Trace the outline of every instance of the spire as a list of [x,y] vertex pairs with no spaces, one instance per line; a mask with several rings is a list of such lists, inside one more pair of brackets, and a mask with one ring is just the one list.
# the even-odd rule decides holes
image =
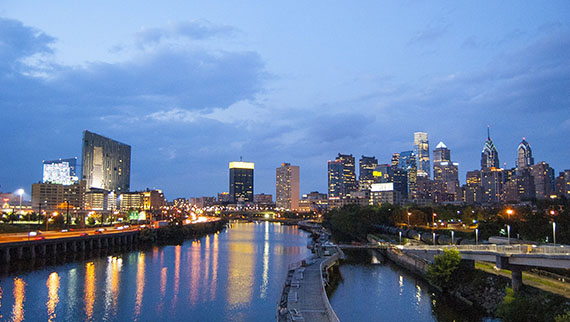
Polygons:
[[490,125],[488,125],[488,130],[487,128],[488,136],[488,140],[490,140]]

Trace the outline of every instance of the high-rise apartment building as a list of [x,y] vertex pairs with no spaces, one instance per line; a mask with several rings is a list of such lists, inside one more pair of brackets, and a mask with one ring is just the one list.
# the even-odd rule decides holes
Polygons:
[[78,182],[79,180],[76,171],[77,162],[77,158],[71,158],[69,159],[62,159],[51,161],[43,161],[43,178],[42,183],[48,183],[70,185]]
[[434,187],[437,191],[434,191],[437,202],[461,200],[462,196],[459,192],[458,167],[458,163],[451,162],[450,151],[442,141],[436,147],[433,153],[434,165],[433,175]]
[[483,193],[483,202],[489,204],[497,203],[501,201],[502,196],[503,192],[503,169],[499,168],[491,167],[493,168],[486,168],[481,170],[481,182]]
[[404,151],[399,154],[399,163],[398,167],[406,171],[407,175],[408,191],[406,194],[406,198],[416,195],[417,189],[417,162],[416,155],[414,151],[408,150],[410,151]]
[[414,132],[414,143],[415,151],[417,158],[418,168],[417,172],[417,176],[424,177],[430,177],[430,164],[429,145],[428,134],[424,132]]
[[519,145],[517,151],[517,156],[516,167],[519,169],[530,166],[534,165],[534,159],[532,155],[532,150],[530,144],[523,137],[523,139]]
[[498,152],[493,142],[490,137],[490,130],[488,126],[488,136],[483,148],[481,156],[481,169],[492,168],[500,168]]
[[530,167],[530,172],[534,180],[534,184],[536,193],[536,199],[544,199],[548,198],[555,193],[554,178],[554,169],[550,167],[548,163],[543,161],[531,166]]
[[378,164],[377,158],[373,157],[368,157],[363,155],[359,162],[360,169],[359,174],[359,190],[363,191],[364,190],[369,190],[372,183],[374,183],[374,172]]
[[130,172],[131,150],[130,146],[88,131],[83,131],[82,159],[83,163],[82,178],[86,181],[88,189],[93,188],[104,189],[109,191],[126,192],[130,190]]
[[254,201],[254,163],[250,162],[244,162],[241,161],[237,162],[229,162],[229,186],[231,202],[233,203],[252,202]]
[[357,191],[357,187],[355,171],[355,161],[353,155],[344,155],[339,153],[336,159],[328,162],[328,186],[329,198],[342,198],[350,196],[350,194]]
[[276,207],[281,208],[295,210],[299,209],[299,199],[300,193],[299,189],[300,185],[300,171],[299,166],[294,166],[289,163],[282,163],[280,167],[276,169]]
[[468,204],[478,204],[482,203],[484,199],[483,197],[483,193],[481,181],[481,171],[476,170],[466,172],[466,183],[464,191],[464,201]]

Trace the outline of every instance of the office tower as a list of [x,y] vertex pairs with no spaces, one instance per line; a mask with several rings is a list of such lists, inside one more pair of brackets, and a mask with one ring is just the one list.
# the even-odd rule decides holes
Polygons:
[[559,175],[556,179],[556,188],[557,194],[559,197],[563,197],[570,198],[570,170],[566,170],[564,171],[559,173]]
[[436,148],[433,152],[433,158],[434,164],[437,162],[451,162],[450,151],[443,142],[440,142],[436,147]]
[[415,152],[417,157],[418,167],[417,175],[421,177],[430,177],[430,164],[429,147],[428,134],[424,132],[414,132],[414,142]]
[[493,168],[486,168],[481,170],[481,182],[483,193],[483,203],[491,204],[500,202],[502,198],[503,190],[503,169],[499,168],[491,167]]
[[234,203],[253,202],[254,188],[254,163],[238,161],[240,162],[229,162],[229,186],[231,202]]
[[436,201],[439,202],[460,200],[462,196],[459,192],[458,167],[458,163],[451,162],[450,151],[442,141],[436,147],[433,153],[434,157],[433,156],[434,163],[433,177]]
[[408,193],[406,194],[406,198],[410,197],[415,198],[417,190],[417,161],[416,156],[414,152],[410,150],[408,151],[404,151],[399,154],[399,163],[398,167],[406,171],[408,176],[407,181],[408,185],[407,190],[408,188]]
[[299,209],[299,197],[300,193],[299,189],[300,183],[300,170],[299,166],[293,166],[289,163],[282,163],[280,167],[276,169],[276,207],[281,208],[295,210]]
[[488,126],[488,136],[485,142],[483,150],[481,156],[481,169],[492,168],[500,168],[498,152],[493,142],[490,137],[490,130]]
[[70,185],[79,181],[79,179],[76,173],[77,158],[72,158],[68,159],[62,159],[51,161],[43,161],[43,183],[50,183],[57,184]]
[[329,198],[338,198],[349,197],[350,194],[357,191],[357,187],[355,171],[355,163],[353,155],[344,155],[339,153],[337,158],[333,161],[328,161],[328,186]]
[[401,199],[407,199],[408,197],[408,180],[409,176],[406,170],[399,168],[393,168],[392,171],[392,176],[393,188],[394,190],[399,192],[401,194],[399,195]]
[[41,206],[41,211],[47,211],[47,212],[67,210],[68,205],[74,212],[84,208],[86,189],[86,183],[83,179],[77,182],[69,185],[49,183],[38,183],[32,184],[32,207],[35,211],[39,211]]
[[85,130],[83,133],[83,140],[82,155],[83,165],[82,178],[86,181],[88,189],[95,188],[119,192],[127,192],[130,188],[130,174],[131,148],[130,146],[119,142]]
[[359,162],[360,167],[359,178],[359,190],[363,191],[364,190],[369,190],[372,183],[374,183],[374,172],[378,164],[378,160],[374,157],[370,157],[362,156]]
[[392,180],[392,166],[389,164],[379,164],[373,172],[373,175],[374,183],[384,183],[391,182]]
[[483,194],[481,180],[481,171],[477,170],[468,171],[466,175],[466,182],[464,194],[464,201],[468,204],[479,204],[483,202]]
[[543,161],[530,167],[530,172],[534,180],[536,195],[536,199],[546,199],[550,197],[554,192],[554,169],[550,167],[548,163]]
[[516,167],[520,169],[521,168],[527,167],[533,165],[534,165],[534,159],[532,155],[532,152],[530,144],[523,137],[523,139],[519,145],[517,151],[517,156]]
[[401,204],[402,198],[400,191],[396,190],[394,182],[390,182],[386,183],[375,183],[371,185],[370,194],[370,200],[373,205],[392,204]]
[[391,165],[394,167],[398,167],[399,166],[399,162],[400,154],[398,153],[393,153],[391,161]]
[[534,183],[534,179],[531,174],[530,168],[526,167],[522,168],[515,172],[516,174],[510,176],[510,179],[505,179],[503,186],[503,201],[508,202],[518,202],[531,199],[535,197],[536,193]]

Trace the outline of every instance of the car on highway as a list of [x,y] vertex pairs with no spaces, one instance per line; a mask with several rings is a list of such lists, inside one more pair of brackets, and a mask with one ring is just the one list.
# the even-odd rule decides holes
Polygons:
[[87,232],[84,232],[80,233],[80,235],[81,237],[86,236],[88,236],[88,233]]
[[96,234],[101,234],[106,230],[103,228],[101,228],[96,230],[93,232]]
[[46,238],[44,236],[38,235],[33,239],[38,240],[43,240]]

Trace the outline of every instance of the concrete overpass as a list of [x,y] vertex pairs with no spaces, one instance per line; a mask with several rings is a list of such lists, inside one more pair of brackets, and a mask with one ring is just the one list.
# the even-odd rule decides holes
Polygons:
[[570,247],[566,246],[546,246],[524,245],[452,245],[446,246],[442,245],[432,246],[403,246],[399,245],[395,246],[404,253],[419,257],[432,264],[435,256],[443,253],[444,249],[455,249],[459,251],[464,261],[481,261],[494,263],[498,268],[512,270],[512,286],[515,291],[519,290],[522,285],[522,271],[531,267],[570,269]]

